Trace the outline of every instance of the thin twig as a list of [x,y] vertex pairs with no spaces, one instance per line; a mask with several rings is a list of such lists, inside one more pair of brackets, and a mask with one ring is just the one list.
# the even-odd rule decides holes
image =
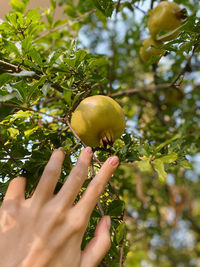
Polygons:
[[119,11],[119,9],[121,0],[118,0],[116,7],[116,15]]
[[58,135],[60,135],[64,132],[65,132],[70,128],[68,126],[64,127],[60,132],[59,130]]
[[146,16],[149,16],[148,13],[137,6],[133,4],[133,7],[137,9],[141,12]]
[[150,9],[153,9],[153,7],[155,0],[151,0]]
[[[74,150],[77,150],[75,149],[81,145],[82,144],[78,143],[73,147],[72,148],[70,151],[70,155]],[[68,126],[68,128],[69,128],[69,127]]]
[[106,214],[105,213],[101,204],[100,199],[99,199],[97,203],[97,206],[100,213],[102,217]]
[[114,184],[110,179],[109,184],[113,190],[115,194],[117,199],[121,199],[119,197],[119,194],[117,190],[114,185]]
[[68,118],[68,113],[65,117],[65,121],[71,131],[76,138],[79,142],[80,143],[85,147],[87,147],[87,146],[80,138],[74,130],[71,125]]

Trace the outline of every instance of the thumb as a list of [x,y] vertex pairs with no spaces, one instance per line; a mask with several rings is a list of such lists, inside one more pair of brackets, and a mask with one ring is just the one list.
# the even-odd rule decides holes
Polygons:
[[81,262],[80,266],[83,267],[96,267],[101,262],[105,255],[109,250],[111,245],[110,234],[109,230],[111,225],[111,220],[109,216],[104,216],[100,221],[97,226],[93,239],[87,245],[82,253]]

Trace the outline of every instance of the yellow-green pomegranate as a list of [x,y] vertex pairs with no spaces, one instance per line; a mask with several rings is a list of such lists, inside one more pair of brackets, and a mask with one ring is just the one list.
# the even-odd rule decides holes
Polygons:
[[144,40],[140,49],[140,57],[143,62],[147,62],[153,56],[159,56],[159,57],[155,59],[153,63],[158,63],[158,62],[163,55],[164,55],[166,51],[161,49],[154,48],[154,47],[158,47],[162,45],[162,42],[158,42],[154,40],[150,37]]
[[110,97],[101,95],[96,95],[89,97],[85,98],[78,106],[72,115],[71,121],[71,125],[77,134],[86,145],[90,146],[95,147],[100,145],[105,147],[108,145],[112,145],[116,139],[120,137],[124,131],[125,127],[125,117],[122,109],[118,103]]
[[[148,22],[148,26],[150,33],[154,40],[164,41],[168,41],[173,39],[180,33],[180,29],[178,29],[180,26],[182,21],[187,17],[186,14],[186,9],[181,9],[177,3],[165,1],[162,1],[151,11],[150,16]],[[174,31],[171,33],[169,32]]]

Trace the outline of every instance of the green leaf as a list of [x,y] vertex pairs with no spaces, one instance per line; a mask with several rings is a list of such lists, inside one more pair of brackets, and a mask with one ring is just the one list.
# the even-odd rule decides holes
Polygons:
[[11,92],[13,93],[6,94],[1,96],[0,94],[0,102],[5,102],[17,97],[18,93],[17,95],[17,92]]
[[123,140],[125,144],[126,145],[130,143],[131,141],[131,135],[127,133],[126,132],[123,136]]
[[179,51],[182,52],[184,52],[189,53],[192,49],[195,44],[196,40],[194,41],[190,41],[182,43],[179,47]]
[[107,211],[107,214],[111,216],[121,216],[122,212],[124,211],[125,205],[124,201],[120,200],[114,200],[110,203],[109,203]]
[[35,133],[39,128],[39,126],[37,126],[31,129],[27,129],[29,130],[24,131],[24,134],[27,139],[29,138],[31,134]]
[[34,48],[33,47],[30,51],[29,55],[32,59],[34,63],[38,64],[39,66],[43,66],[43,63],[42,58],[39,52]]
[[2,40],[4,44],[4,48],[6,49],[6,53],[9,55],[13,53],[17,56],[20,56],[20,51],[16,45],[17,44],[13,42],[5,39],[4,37],[3,40]]
[[14,139],[16,138],[19,133],[19,130],[15,128],[12,127],[8,129],[8,131],[10,135],[11,138]]
[[80,50],[76,51],[75,55],[76,59],[76,63],[78,63],[82,62],[85,57],[86,57],[87,53],[85,50],[79,49]]
[[47,8],[44,10],[44,14],[46,15],[47,20],[50,25],[52,25],[53,21],[53,16],[52,9],[51,8]]
[[167,173],[165,171],[164,167],[164,163],[161,161],[163,160],[157,159],[153,161],[152,164],[152,165],[154,169],[158,174],[158,178],[161,183],[162,181],[162,183],[166,181]]
[[23,40],[22,41],[22,49],[23,55],[29,54],[31,51],[32,49],[33,51],[32,46],[32,39],[29,35],[29,37],[27,37]]
[[114,4],[112,0],[94,0],[94,3],[97,8],[106,16],[109,17],[111,16],[114,9]]
[[199,17],[196,16],[196,14],[191,15],[193,16],[189,16],[186,22],[186,24],[185,22],[183,26],[182,24],[182,29],[187,32],[192,33],[200,34],[199,33],[199,21],[200,21]]
[[[0,193],[4,195],[5,195],[6,192],[9,184],[9,181],[8,181],[4,183],[0,182]],[[0,166],[2,170],[2,166],[0,164]]]
[[72,107],[81,96],[82,94],[83,96],[84,92],[79,92],[81,93],[77,93],[74,98],[72,102]]
[[124,222],[122,223],[116,228],[115,233],[116,233],[115,235],[116,243],[119,244],[120,244],[120,243],[123,239],[125,235],[126,225]]
[[177,157],[178,157],[177,153],[174,152],[170,154],[162,157],[158,159],[160,160],[164,163],[174,163],[172,162],[176,161]]
[[10,75],[12,74],[4,73],[0,75],[0,87],[1,87],[5,84],[9,82],[9,81],[13,79],[14,78]]
[[56,8],[56,0],[50,0],[51,4],[54,9]]
[[68,90],[65,88],[64,87],[63,94],[64,99],[69,106],[71,106],[71,96],[73,91],[72,90]]
[[149,159],[145,160],[143,160],[135,162],[138,167],[139,168],[141,172],[145,172],[152,173],[153,169],[152,171],[152,167],[149,161]]
[[186,169],[192,169],[193,165],[192,167],[192,163],[191,163],[186,160],[183,160],[179,162],[178,165]]
[[76,9],[74,7],[70,5],[66,5],[65,8],[64,12],[69,16],[72,17],[76,17]]
[[30,117],[31,114],[32,116],[33,112],[31,111],[26,111],[20,110],[16,112],[12,115],[11,116],[10,122],[12,123],[13,122],[17,119],[22,119],[20,118],[26,119]]
[[29,2],[29,0],[11,0],[10,3],[13,9],[19,12],[24,13],[25,10],[27,5]]
[[34,62],[30,60],[26,59],[25,58],[24,63],[25,65],[35,70],[38,70],[40,73],[41,69],[39,66],[37,66],[39,65]]
[[53,53],[49,54],[47,61],[48,61],[50,65],[51,67],[62,54],[62,52],[57,52],[53,51]]
[[71,150],[70,149],[73,145],[73,143],[70,138],[67,138],[62,144],[63,150],[67,152],[67,151]]
[[22,103],[25,104],[30,104],[30,100],[33,98],[34,94],[36,99],[40,94],[40,90],[38,88],[39,85],[43,84],[46,79],[46,77],[42,77],[40,80],[33,85],[29,85],[23,80],[20,81],[12,85],[12,90],[18,93],[17,99]]
[[10,74],[11,76],[22,77],[30,77],[35,75],[35,72],[33,71],[22,70],[21,72],[14,73]]

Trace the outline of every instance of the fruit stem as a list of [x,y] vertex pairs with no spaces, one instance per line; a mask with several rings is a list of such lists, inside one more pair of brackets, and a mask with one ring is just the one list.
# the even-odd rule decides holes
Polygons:
[[183,20],[187,18],[187,10],[184,8],[182,9],[177,12],[176,11],[176,16],[179,20]]
[[108,145],[112,146],[114,142],[114,139],[113,134],[111,130],[107,130],[103,131],[100,135],[100,146],[105,147],[103,148],[107,148],[107,144]]

